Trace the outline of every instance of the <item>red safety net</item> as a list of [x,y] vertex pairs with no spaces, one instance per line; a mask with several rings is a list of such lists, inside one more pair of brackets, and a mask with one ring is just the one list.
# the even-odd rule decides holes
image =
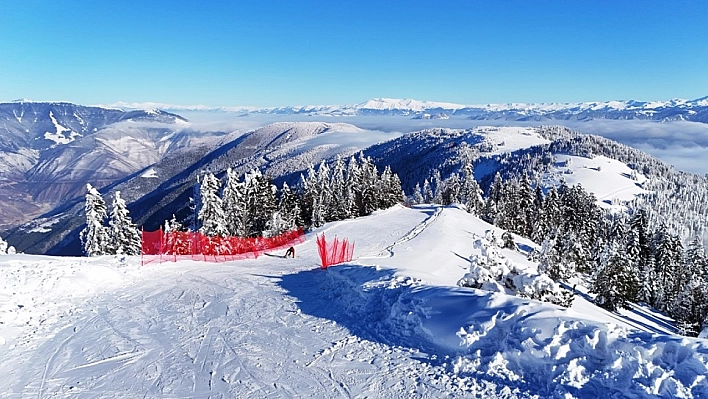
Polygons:
[[265,251],[279,249],[303,242],[304,231],[300,228],[272,237],[254,237],[256,238],[207,236],[197,232],[163,232],[162,229],[152,232],[142,231],[142,246],[143,264],[157,260],[161,261],[174,261],[185,259],[219,262],[252,258],[256,258]]
[[349,243],[347,239],[339,240],[335,235],[334,242],[327,242],[324,233],[321,236],[317,236],[317,241],[318,249],[322,264],[322,268],[325,269],[329,266],[345,262],[348,262],[352,260],[354,249],[354,243]]

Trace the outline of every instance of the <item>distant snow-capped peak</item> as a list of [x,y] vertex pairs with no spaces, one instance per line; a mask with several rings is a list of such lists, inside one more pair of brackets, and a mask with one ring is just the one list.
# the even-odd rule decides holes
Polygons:
[[411,99],[375,98],[355,106],[355,108],[362,109],[389,110],[406,110],[420,112],[432,109],[440,109],[453,110],[468,107],[460,104],[441,102],[422,101]]

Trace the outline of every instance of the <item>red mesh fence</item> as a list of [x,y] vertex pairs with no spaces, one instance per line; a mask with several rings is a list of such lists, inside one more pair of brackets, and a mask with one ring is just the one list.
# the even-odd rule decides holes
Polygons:
[[197,232],[164,232],[160,230],[152,232],[142,231],[142,247],[143,263],[148,263],[155,260],[175,261],[185,259],[219,262],[252,258],[256,258],[265,251],[283,248],[294,244],[303,242],[304,233],[301,228],[296,230],[292,230],[275,237],[254,237],[256,238],[207,236]]
[[351,261],[353,256],[354,247],[354,243],[349,243],[347,239],[339,240],[335,235],[334,242],[327,242],[324,233],[321,236],[317,236],[317,241],[318,249],[323,269],[325,269],[329,266]]

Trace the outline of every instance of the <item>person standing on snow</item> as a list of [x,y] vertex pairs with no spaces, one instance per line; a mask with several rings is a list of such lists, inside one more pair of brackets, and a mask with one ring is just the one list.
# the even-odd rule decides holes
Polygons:
[[289,256],[293,258],[295,257],[295,253],[294,246],[293,248],[292,246],[288,248],[285,254],[285,258],[287,258]]

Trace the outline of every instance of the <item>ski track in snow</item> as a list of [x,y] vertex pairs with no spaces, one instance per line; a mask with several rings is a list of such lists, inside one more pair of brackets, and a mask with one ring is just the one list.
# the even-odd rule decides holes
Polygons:
[[364,256],[359,259],[367,259],[389,257],[393,257],[394,253],[393,248],[398,245],[402,244],[411,240],[418,236],[421,233],[430,225],[437,220],[442,211],[442,208],[437,208],[429,217],[422,222],[416,226],[404,236],[392,244],[388,246],[381,251],[377,254],[372,256]]
[[[456,238],[470,244],[489,227],[458,208],[396,208],[367,217],[332,223],[309,235],[307,241],[297,246],[297,259],[283,259],[270,257],[217,264],[186,261],[140,266],[140,258],[54,258],[17,255],[0,260],[0,339],[0,397],[19,398],[79,397],[153,398],[312,397],[320,398],[477,397],[491,398],[708,397],[708,347],[704,340],[654,334],[613,323],[616,316],[594,309],[593,320],[583,320],[578,312],[521,298],[443,285],[431,285],[390,268],[361,266],[358,260],[411,263],[410,246],[459,259],[443,244]],[[347,264],[320,271],[314,237],[322,231],[355,241],[360,256]],[[452,228],[461,230],[425,246],[429,235]],[[446,279],[457,279],[465,272],[454,265]],[[647,317],[634,324],[649,323]]]

